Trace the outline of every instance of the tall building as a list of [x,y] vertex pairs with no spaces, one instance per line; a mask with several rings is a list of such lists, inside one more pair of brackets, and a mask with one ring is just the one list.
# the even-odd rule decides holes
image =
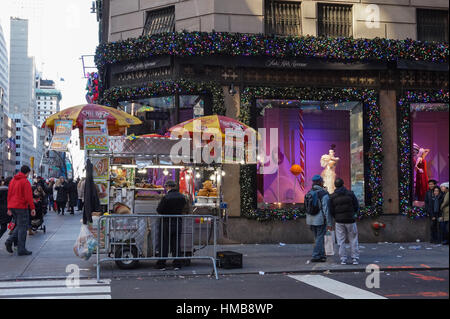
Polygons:
[[52,114],[56,113],[60,111],[60,102],[62,98],[61,91],[57,89],[53,80],[45,80],[38,76],[37,76],[35,88],[36,97],[35,114],[35,119],[37,127],[41,127],[46,118]]
[[9,67],[7,47],[1,24],[0,25],[0,96],[3,98],[0,101],[1,106],[2,104],[2,111],[8,113],[9,113]]
[[15,171],[15,122],[9,118],[9,67],[7,47],[2,27],[0,23],[0,176],[12,176]]
[[16,160],[15,164],[16,171],[19,171],[21,166],[26,165],[33,168],[36,173],[39,167],[40,163],[40,159],[37,154],[38,128],[27,117],[22,114],[18,113],[19,114],[12,114],[10,115],[14,122],[16,127],[16,145],[15,143],[16,151]]
[[37,157],[40,163],[37,169],[36,174],[46,178],[51,177],[55,177],[54,174],[58,174],[58,170],[56,169],[61,161],[57,153],[53,151],[47,151],[47,144],[51,139],[51,133],[42,128],[42,126],[46,119],[49,116],[60,111],[60,102],[62,98],[61,92],[57,89],[54,80],[41,79],[41,74],[38,74],[36,78],[35,90],[36,94],[35,117],[35,124],[38,128]]
[[10,18],[10,51],[9,104],[9,112],[12,114],[21,114],[26,117],[27,117],[30,122],[34,122],[35,90],[35,65],[34,58],[28,56],[28,20],[17,18]]
[[2,122],[1,131],[2,140],[0,152],[0,175],[5,177],[14,175],[16,170],[16,132],[16,128],[14,120],[9,117],[6,113],[2,113],[1,118]]

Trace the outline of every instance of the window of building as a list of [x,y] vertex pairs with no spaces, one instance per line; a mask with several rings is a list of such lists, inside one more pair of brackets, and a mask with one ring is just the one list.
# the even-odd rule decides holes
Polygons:
[[265,0],[265,32],[269,34],[286,35],[301,36],[301,2],[283,1],[269,0]]
[[21,145],[20,144],[16,144],[16,148],[20,148]]
[[318,36],[345,37],[349,37],[353,35],[352,28],[352,5],[333,4],[323,3],[318,3]]
[[448,31],[449,23],[449,12],[446,10],[437,10],[421,9],[417,9],[417,39],[421,41],[426,41],[449,42],[449,35]]
[[175,32],[175,8],[176,7],[172,6],[161,9],[147,12],[146,20],[143,32],[143,35],[149,35],[161,33],[166,32]]
[[18,152],[16,152],[16,156],[20,156],[20,153]]
[[21,138],[20,134],[19,136],[16,136],[16,140],[20,140]]
[[20,165],[21,164],[20,161],[16,161],[16,165]]
[[21,123],[21,120],[19,119],[15,119],[15,123]]

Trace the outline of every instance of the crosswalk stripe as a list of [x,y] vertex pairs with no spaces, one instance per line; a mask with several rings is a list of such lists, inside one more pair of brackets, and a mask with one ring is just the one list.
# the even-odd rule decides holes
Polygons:
[[[37,287],[60,286],[66,286],[66,280],[43,280],[41,281],[20,281],[0,282],[0,288],[9,288],[30,287]],[[94,285],[98,286],[103,285],[110,285],[110,279],[106,279],[101,281],[103,282],[98,284],[96,280],[79,280],[80,286],[87,286]]]
[[62,295],[58,296],[44,296],[26,297],[25,297],[3,298],[6,299],[111,299],[111,295],[90,295],[84,294],[86,295],[74,296],[76,295],[66,296]]
[[[95,280],[82,279],[84,280],[79,280],[79,287],[73,287],[67,286],[65,280],[44,280],[38,281],[34,280],[28,281],[8,281],[0,282],[0,299],[111,299],[111,288],[110,286],[111,280],[106,279],[99,283]],[[74,284],[74,282],[70,280],[69,284]]]
[[15,295],[13,296],[24,295],[32,295],[65,294],[71,294],[94,293],[111,293],[111,288],[106,286],[97,287],[93,286],[94,287],[81,287],[77,288],[57,287],[49,287],[27,288],[20,288],[4,289],[0,290],[0,296],[10,296]]
[[345,299],[387,299],[387,298],[356,287],[352,286],[324,276],[320,275],[289,275],[289,277],[312,286],[323,290],[327,292],[335,295]]

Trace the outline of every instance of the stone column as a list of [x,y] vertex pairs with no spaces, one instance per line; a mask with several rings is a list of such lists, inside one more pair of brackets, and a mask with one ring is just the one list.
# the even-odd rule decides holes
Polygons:
[[397,107],[396,92],[393,90],[380,90],[380,112],[382,124],[382,144],[384,160],[383,161],[382,184],[384,202],[383,207],[384,214],[398,214],[399,212],[398,158],[398,143],[397,120]]
[[[223,167],[226,175],[223,178],[223,188],[224,200],[228,205],[228,216],[240,216],[240,186],[239,182],[240,172],[240,165],[236,164],[224,164]],[[239,87],[235,87],[236,94],[230,95],[228,86],[223,86],[223,90],[226,109],[226,113],[225,116],[235,119],[238,119],[239,114],[240,110],[240,96]]]

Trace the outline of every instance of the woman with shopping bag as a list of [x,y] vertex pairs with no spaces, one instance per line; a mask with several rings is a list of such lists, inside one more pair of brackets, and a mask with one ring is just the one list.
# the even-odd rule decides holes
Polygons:
[[339,255],[341,260],[341,264],[347,264],[348,259],[345,245],[347,238],[351,247],[351,253],[352,263],[355,265],[359,264],[359,253],[358,232],[356,223],[356,219],[359,209],[359,204],[357,199],[353,192],[344,188],[344,181],[340,178],[335,179],[335,185],[336,189],[334,193],[330,195],[329,207],[331,215],[332,215],[336,222],[336,236],[339,248]]

